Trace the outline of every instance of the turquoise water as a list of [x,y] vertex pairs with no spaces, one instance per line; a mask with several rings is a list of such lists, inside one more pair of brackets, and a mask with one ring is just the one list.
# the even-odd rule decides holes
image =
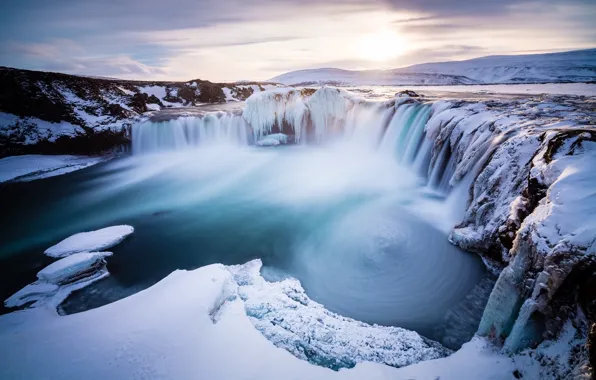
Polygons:
[[[6,184],[0,188],[1,217],[0,274],[4,278],[1,296],[5,298],[34,279],[36,272],[52,261],[43,255],[43,250],[71,234],[117,224],[131,224],[136,232],[113,250],[114,256],[107,259],[110,277],[72,295],[62,308],[69,314],[109,303],[152,285],[176,269],[190,269],[213,263],[240,264],[255,258],[263,259],[265,278],[296,277],[301,281],[310,297],[334,311],[366,322],[399,326],[416,330],[431,338],[440,339],[447,334],[442,327],[448,312],[464,301],[486,274],[480,259],[449,244],[445,230],[451,212],[446,202],[426,192],[415,175],[382,155],[353,149],[300,147],[265,149],[219,146],[195,151],[125,157],[71,174],[28,183]],[[469,334],[473,334],[477,320],[472,320]]]

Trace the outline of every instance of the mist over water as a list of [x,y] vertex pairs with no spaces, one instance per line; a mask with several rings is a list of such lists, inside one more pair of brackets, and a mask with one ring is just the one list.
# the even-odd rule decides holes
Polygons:
[[[234,121],[222,136],[210,134],[220,121],[175,121],[172,125],[152,124],[134,141],[143,140],[144,151],[65,176],[4,189],[22,195],[6,194],[3,199],[24,199],[17,212],[0,216],[2,228],[12,238],[0,248],[0,257],[22,252],[40,256],[44,249],[71,234],[115,224],[133,224],[136,233],[113,250],[115,255],[107,260],[111,276],[71,296],[63,306],[64,312],[75,312],[109,303],[152,285],[176,269],[190,269],[214,263],[241,264],[258,257],[264,261],[263,274],[269,281],[290,276],[299,279],[310,297],[337,313],[363,321],[412,329],[455,348],[471,337],[481,316],[464,310],[467,298],[488,296],[477,292],[486,273],[479,257],[459,250],[448,242],[447,234],[461,212],[436,189],[429,189],[424,165],[429,165],[430,145],[424,139],[424,126],[430,114],[429,106],[409,105],[394,111],[379,106],[349,111],[343,133],[349,137],[337,138],[320,145],[300,145],[271,148],[257,148],[239,144],[238,133],[243,124]],[[44,199],[27,204],[26,195],[44,194]],[[444,186],[448,185],[443,173],[434,173]],[[465,320],[453,321],[453,315],[465,315]],[[211,136],[207,145],[199,136]]]

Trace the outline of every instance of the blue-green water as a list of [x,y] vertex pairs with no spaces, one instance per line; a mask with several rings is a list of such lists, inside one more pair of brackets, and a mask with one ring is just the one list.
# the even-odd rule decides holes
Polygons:
[[52,261],[42,254],[46,248],[71,234],[117,224],[129,224],[135,227],[135,233],[113,249],[114,255],[107,260],[110,277],[72,295],[63,307],[65,312],[75,312],[109,303],[152,285],[176,269],[190,269],[213,263],[240,264],[259,257],[265,262],[264,274],[269,277],[292,276],[299,279],[311,297],[333,311],[364,321],[413,329],[433,338],[449,310],[460,304],[486,274],[480,259],[449,244],[443,227],[449,222],[450,211],[442,200],[426,195],[415,176],[384,156],[367,151],[297,147],[270,150],[252,148],[215,147],[196,151],[125,157],[63,176],[27,183],[6,184],[0,187],[0,230],[0,274],[4,280],[0,296],[5,298],[34,279],[36,272]]

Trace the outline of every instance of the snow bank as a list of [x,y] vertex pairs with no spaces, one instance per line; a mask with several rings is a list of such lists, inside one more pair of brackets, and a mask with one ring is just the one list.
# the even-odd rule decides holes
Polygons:
[[49,256],[54,257],[64,257],[75,253],[87,251],[94,252],[110,248],[118,244],[128,236],[134,232],[134,227],[126,225],[114,226],[101,229],[95,231],[78,233],[67,238],[55,245],[47,249],[44,253]]
[[[454,356],[423,362],[416,365],[397,369],[376,363],[358,363],[354,368],[335,371],[300,360],[285,350],[277,348],[255,329],[245,310],[258,308],[249,284],[238,279],[239,285],[234,279],[234,275],[224,266],[215,264],[190,271],[176,271],[154,286],[132,296],[93,310],[66,316],[49,315],[40,309],[31,309],[0,316],[0,347],[11,347],[0,356],[0,378],[13,378],[108,379],[142,378],[147,379],[361,379],[415,378],[420,379],[510,379],[515,366],[511,360],[494,352],[480,340],[466,345]],[[271,285],[270,290],[277,292],[286,286],[284,295],[263,298],[264,302],[285,300],[285,304],[304,301],[298,293],[292,302],[293,291],[287,285]],[[357,335],[362,341],[351,342],[354,348],[361,344],[360,350],[373,350],[364,346],[374,341],[374,335],[379,333],[379,328],[370,327],[370,335]],[[317,336],[317,327],[321,326],[320,336],[324,342],[327,331],[324,322],[311,325],[313,338]],[[296,314],[309,311],[301,306]],[[261,308],[274,307],[264,303]],[[242,299],[247,297],[248,308]],[[380,349],[383,343],[376,342]]]
[[4,301],[6,307],[18,307],[30,304],[31,306],[38,307],[42,305],[48,305],[50,309],[55,310],[68,296],[72,292],[87,286],[96,281],[108,276],[106,266],[105,257],[112,255],[111,252],[85,252],[81,253],[77,253],[57,261],[37,273],[38,281],[26,286]]
[[25,155],[21,156],[13,156],[0,159],[0,183],[11,180],[24,181],[28,181],[60,175],[85,168],[96,164],[106,160],[106,157],[94,157],[66,155]]

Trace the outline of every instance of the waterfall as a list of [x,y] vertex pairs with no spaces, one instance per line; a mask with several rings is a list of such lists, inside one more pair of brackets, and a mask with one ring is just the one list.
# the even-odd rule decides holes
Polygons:
[[281,144],[291,141],[302,144],[318,144],[341,143],[357,149],[370,149],[397,161],[404,166],[409,167],[433,190],[446,195],[468,172],[473,171],[473,164],[483,156],[493,134],[486,125],[478,124],[470,128],[463,117],[452,118],[448,115],[451,104],[443,101],[424,103],[410,97],[400,97],[387,101],[374,101],[361,99],[344,90],[324,86],[309,96],[301,89],[285,88],[257,93],[248,98],[242,112],[208,112],[195,116],[185,116],[163,121],[147,121],[133,125],[132,131],[133,154],[160,151],[191,149],[210,144],[265,145],[264,140],[269,136],[278,136]]
[[184,116],[176,119],[164,121],[148,121],[133,125],[132,130],[132,145],[134,154],[159,151],[180,150],[195,148],[207,144],[227,144],[248,145],[248,126],[242,116],[237,114],[220,112],[209,112],[199,116]]

